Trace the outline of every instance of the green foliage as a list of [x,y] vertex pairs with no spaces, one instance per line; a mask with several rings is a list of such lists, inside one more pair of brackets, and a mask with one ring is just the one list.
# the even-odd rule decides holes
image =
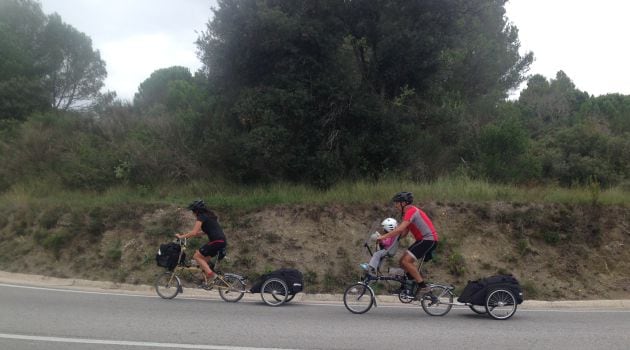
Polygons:
[[567,186],[576,185],[585,185],[591,182],[595,181],[605,187],[618,183],[622,177],[628,177],[627,165],[619,163],[618,159],[609,158],[614,154],[618,155],[621,159],[628,159],[630,150],[625,142],[607,136],[605,131],[596,123],[592,121],[587,121],[568,128],[559,130],[555,135],[551,135],[541,142],[543,163],[543,175],[547,178],[557,179],[560,184]]
[[[522,73],[531,61],[531,54],[520,57],[516,30],[505,21],[502,4],[486,1],[462,4],[459,0],[435,3],[398,1],[394,4],[362,1],[324,3],[307,1],[278,2],[249,0],[240,3],[220,2],[206,32],[198,40],[199,49],[213,90],[218,98],[217,111],[221,113],[219,143],[228,145],[211,150],[227,165],[228,173],[243,182],[255,182],[284,180],[306,182],[324,189],[345,178],[379,178],[383,172],[395,171],[408,173],[413,179],[435,177],[438,170],[460,159],[454,153],[463,110],[476,107],[469,101],[482,94],[491,104],[497,102],[522,79]],[[431,161],[444,161],[437,168]]]
[[522,238],[517,241],[517,250],[522,257],[530,251],[528,240],[524,238]]
[[529,155],[529,139],[524,130],[518,121],[513,119],[509,119],[501,121],[497,124],[489,124],[483,128],[479,137],[480,167],[480,172],[486,177],[494,181],[503,182],[520,182],[538,178],[541,171],[541,166]]
[[122,244],[120,240],[115,240],[117,241],[112,242],[105,252],[105,258],[108,265],[112,266],[116,266],[120,261],[122,257]]
[[44,248],[54,251],[55,256],[59,257],[60,252],[63,247],[72,239],[72,234],[68,231],[64,229],[59,230],[50,232],[42,239],[41,243]]
[[[162,200],[179,184],[191,198],[204,189],[213,194],[220,188],[230,188],[215,200],[222,205],[260,206],[267,203],[300,202],[302,194],[317,202],[357,197],[342,187],[347,186],[370,198],[384,198],[406,186],[433,195],[479,200],[536,196],[529,191],[520,191],[507,184],[558,184],[566,189],[551,188],[542,201],[588,201],[588,186],[598,183],[597,203],[624,202],[622,189],[630,180],[630,97],[617,94],[595,97],[577,89],[569,77],[560,70],[552,80],[535,74],[517,102],[504,101],[508,91],[518,86],[533,58],[532,53],[519,54],[518,31],[505,16],[504,1],[480,0],[475,1],[447,0],[438,2],[378,1],[319,2],[303,0],[282,2],[266,0],[219,1],[205,32],[197,40],[199,56],[205,66],[193,76],[187,68],[175,66],[154,71],[139,87],[133,105],[117,100],[114,93],[98,93],[107,72],[89,37],[64,22],[58,14],[46,16],[34,0],[3,0],[0,4],[0,163],[0,191],[53,192],[63,189],[115,193],[145,199]],[[102,221],[85,221],[97,237],[104,230]],[[149,229],[163,235],[169,232],[163,224]],[[256,195],[242,192],[241,187],[258,190]],[[373,194],[373,182],[386,184]],[[90,110],[81,110],[81,102],[90,103]],[[51,112],[51,107],[74,112]]]
[[104,61],[100,57],[100,52],[92,50],[92,43],[90,38],[70,25],[63,22],[60,16],[55,13],[49,16],[42,36],[43,48],[45,55],[43,64],[48,72],[44,79],[45,86],[52,99],[54,108],[64,110],[82,107],[86,102],[94,99],[103,85],[107,74]]
[[540,296],[539,288],[538,287],[536,282],[529,280],[524,280],[521,285],[524,293],[524,298],[529,299],[535,299]]
[[447,259],[447,265],[450,273],[456,276],[462,276],[466,271],[465,262],[464,258],[460,253],[456,252],[452,252]]
[[559,233],[555,231],[548,231],[543,233],[543,238],[546,243],[553,245],[557,244],[561,239],[561,237]]
[[46,19],[39,2],[27,0],[2,0],[0,4],[0,120],[7,119],[24,120],[30,113],[48,108],[50,102],[45,91],[41,86],[42,72],[41,64],[38,59],[40,38],[43,31]]
[[54,228],[57,224],[58,220],[60,219],[63,214],[65,210],[63,207],[54,207],[43,211],[39,219],[39,224],[40,222],[41,227],[48,230]]
[[91,101],[96,98],[106,76],[105,62],[101,60],[99,51],[93,51],[90,38],[64,22],[58,14],[44,15],[40,3],[32,0],[3,0],[0,7],[0,119],[14,119],[23,120],[29,115],[38,111],[46,111],[52,107],[63,110],[86,107]]
[[141,83],[134,97],[134,106],[140,110],[147,111],[157,105],[166,105],[173,108],[169,110],[175,110],[175,104],[185,102],[187,89],[191,89],[192,76],[188,68],[177,66],[156,70],[151,76]]

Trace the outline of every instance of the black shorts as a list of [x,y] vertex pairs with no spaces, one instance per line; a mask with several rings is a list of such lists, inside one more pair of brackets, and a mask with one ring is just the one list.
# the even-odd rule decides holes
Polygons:
[[209,242],[200,248],[199,251],[203,256],[208,257],[212,257],[216,256],[218,252],[222,249],[226,248],[227,244],[226,244],[225,240],[219,240],[215,241]]
[[437,241],[429,240],[423,240],[414,242],[408,249],[408,252],[417,260],[424,258],[426,254],[433,251],[437,246]]

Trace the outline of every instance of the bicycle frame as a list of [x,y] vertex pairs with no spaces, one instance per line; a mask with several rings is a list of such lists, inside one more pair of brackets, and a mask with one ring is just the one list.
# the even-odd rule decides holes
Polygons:
[[[241,281],[245,286],[246,282],[246,278],[240,275],[233,273],[223,273],[219,271],[219,265],[221,260],[218,255],[209,260],[211,261],[209,263],[216,275],[216,279],[213,285],[219,288],[229,289],[233,286],[225,279],[230,277],[235,278]],[[181,281],[179,278],[178,273],[186,269],[191,269],[192,267],[186,265],[182,260],[182,258],[187,247],[187,239],[179,240],[178,238],[178,243],[180,244],[181,248],[178,259],[177,265],[173,271],[173,274],[171,278],[174,277],[178,280],[180,288],[181,290]],[[195,269],[201,271],[203,274],[203,270],[198,266],[196,266]],[[223,286],[216,284],[217,280],[222,282]],[[241,292],[246,292],[246,290],[241,290]]]

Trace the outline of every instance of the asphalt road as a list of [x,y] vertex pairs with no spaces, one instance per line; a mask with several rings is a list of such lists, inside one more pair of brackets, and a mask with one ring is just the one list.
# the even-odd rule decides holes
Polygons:
[[163,300],[155,296],[92,292],[0,284],[0,349],[217,349],[268,348],[291,349],[437,349],[626,349],[630,348],[630,310],[626,309],[519,309],[513,317],[506,321],[498,321],[475,314],[466,308],[455,308],[445,317],[432,317],[425,314],[419,306],[405,306],[401,304],[382,305],[362,315],[350,314],[341,303],[294,302],[277,307],[267,306],[254,298],[230,304],[220,300],[181,295],[173,300]]

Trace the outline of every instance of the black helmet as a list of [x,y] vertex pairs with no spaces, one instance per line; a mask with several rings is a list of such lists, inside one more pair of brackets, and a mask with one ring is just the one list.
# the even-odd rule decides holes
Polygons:
[[410,192],[400,192],[395,195],[394,196],[392,199],[393,202],[406,202],[404,203],[409,204],[413,203],[414,197],[413,199],[413,194]]
[[206,209],[206,207],[204,201],[199,199],[200,200],[196,200],[189,204],[187,208],[190,210],[195,211]]

